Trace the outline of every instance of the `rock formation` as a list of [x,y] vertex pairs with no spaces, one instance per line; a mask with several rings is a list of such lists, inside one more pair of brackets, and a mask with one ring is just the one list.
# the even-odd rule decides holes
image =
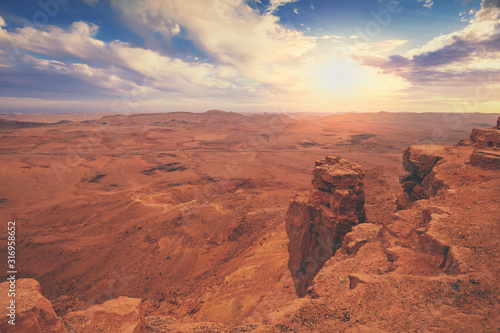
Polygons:
[[[60,333],[71,332],[101,332],[108,331],[117,332],[140,333],[146,332],[145,318],[141,299],[128,298],[123,296],[100,305],[95,305],[83,311],[77,311],[66,314],[62,321],[56,314],[50,301],[42,295],[40,285],[35,279],[20,279],[15,282],[15,302],[15,308],[12,312],[14,316],[8,316],[11,312],[9,308],[11,298],[7,297],[11,285],[9,281],[0,284],[0,308],[0,332]],[[10,319],[14,319],[15,326],[9,323]]]
[[146,332],[146,328],[144,316],[144,312],[141,305],[142,301],[136,298],[129,298],[121,296],[119,298],[108,301],[100,305],[96,305],[91,307],[86,310],[82,311],[71,312],[64,316],[63,321],[69,332],[101,332],[108,331],[117,332],[140,333]]
[[500,116],[497,121],[497,126],[489,129],[474,129],[471,134],[470,140],[475,149],[470,158],[470,164],[492,169],[500,169]]
[[350,231],[353,226],[365,221],[365,214],[364,173],[359,166],[338,157],[328,157],[324,160],[317,161],[313,174],[313,188],[306,192],[298,195],[291,201],[286,218],[286,230],[290,241],[288,245],[289,257],[288,267],[292,275],[298,297],[304,297],[313,279],[325,263],[342,244],[343,237]]
[[[0,332],[31,332],[35,333],[40,332],[48,332],[53,333],[66,332],[60,320],[54,311],[51,303],[42,295],[40,285],[35,279],[20,279],[15,282],[15,297],[9,298],[8,295],[11,283],[8,281],[0,284]],[[11,312],[9,308],[11,306],[10,300],[15,299],[15,309]],[[14,326],[8,322],[14,318]]]
[[409,172],[399,178],[402,185],[411,200],[427,199],[434,194],[444,185],[444,181],[433,171],[434,166],[440,162],[444,153],[444,147],[440,146],[423,146],[411,146],[406,149],[403,156],[403,166]]

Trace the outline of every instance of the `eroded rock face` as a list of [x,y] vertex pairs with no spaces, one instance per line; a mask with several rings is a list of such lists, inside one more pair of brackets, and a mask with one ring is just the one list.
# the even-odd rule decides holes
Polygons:
[[500,116],[497,121],[497,126],[489,129],[473,129],[470,139],[475,149],[473,153],[470,157],[470,164],[492,169],[500,169]]
[[[20,279],[15,282],[15,317],[9,316],[11,312],[8,308],[10,306],[10,299],[8,295],[10,288],[10,282],[4,282],[0,284],[0,332],[48,332],[53,333],[66,332],[61,322],[54,311],[51,303],[42,295],[40,285],[35,279]],[[15,325],[9,323],[13,318]]]
[[307,290],[315,276],[326,262],[342,244],[343,237],[351,230],[352,226],[365,221],[365,214],[364,171],[357,165],[337,157],[328,157],[324,160],[318,161],[313,172],[314,178],[312,182],[313,186],[309,191],[299,194],[291,201],[286,219],[286,230],[290,241],[288,245],[289,257],[288,267],[292,275],[298,297],[303,297],[307,294]]
[[444,147],[438,146],[411,146],[406,149],[403,156],[403,166],[409,172],[401,177],[400,180],[405,191],[409,196],[411,200],[415,200],[426,199],[435,194],[444,184],[444,180],[439,177],[440,176],[433,171],[434,166],[443,159]]
[[139,333],[146,332],[146,328],[144,316],[144,312],[141,305],[142,301],[139,299],[120,296],[119,298],[108,301],[100,305],[93,306],[83,311],[70,312],[63,317],[64,325],[72,332],[103,332],[107,331],[116,332]]

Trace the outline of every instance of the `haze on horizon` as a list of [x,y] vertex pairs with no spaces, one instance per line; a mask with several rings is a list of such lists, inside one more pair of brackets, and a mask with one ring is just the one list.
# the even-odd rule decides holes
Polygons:
[[341,112],[346,111],[369,112],[387,111],[438,112],[498,112],[500,105],[500,0],[403,0],[399,2],[383,0],[333,1],[319,0],[163,0],[31,0],[21,2],[5,1],[0,4],[0,112],[117,112],[204,111],[210,109],[221,109],[239,112]]

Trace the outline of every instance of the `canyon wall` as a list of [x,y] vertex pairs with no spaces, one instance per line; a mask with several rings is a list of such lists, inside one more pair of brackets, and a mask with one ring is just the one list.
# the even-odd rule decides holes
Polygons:
[[288,246],[289,256],[288,266],[294,282],[297,295],[302,298],[307,294],[307,290],[313,279],[328,259],[333,256],[336,250],[341,247],[343,237],[350,231],[353,226],[365,221],[365,213],[364,172],[359,166],[338,157],[328,157],[323,160],[317,161],[313,174],[312,188],[304,193],[299,194],[291,201],[286,219],[286,230],[290,241]]

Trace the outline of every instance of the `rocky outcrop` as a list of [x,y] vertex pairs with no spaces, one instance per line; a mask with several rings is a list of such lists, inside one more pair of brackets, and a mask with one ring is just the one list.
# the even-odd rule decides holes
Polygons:
[[[108,301],[101,305],[95,305],[83,311],[70,312],[64,316],[63,320],[58,318],[50,301],[42,295],[40,285],[35,279],[21,279],[12,284],[8,281],[0,284],[0,295],[7,296],[11,290],[15,290],[15,297],[0,297],[0,332],[39,332],[54,333],[77,332],[103,332],[108,331],[117,332],[140,333],[146,332],[144,313],[141,306],[142,300],[124,297]],[[15,299],[14,306],[11,305],[11,299]]]
[[403,166],[409,172],[399,178],[405,191],[411,200],[415,200],[426,199],[435,194],[438,190],[444,186],[444,180],[440,178],[438,174],[433,171],[435,165],[441,161],[444,155],[444,147],[440,146],[411,146],[406,149],[403,156]]
[[289,257],[288,267],[292,275],[298,297],[303,297],[307,294],[307,290],[315,276],[326,262],[342,244],[343,238],[353,226],[365,221],[365,213],[364,172],[359,166],[338,157],[328,157],[324,160],[317,161],[313,174],[312,189],[295,197],[291,202],[286,217],[286,230],[290,241],[288,245]]
[[93,306],[83,311],[70,312],[63,317],[64,324],[70,332],[79,332],[84,333],[109,331],[114,332],[139,333],[146,332],[146,327],[144,315],[140,299],[133,298],[129,298],[121,296],[121,297],[106,302],[100,305]]
[[500,169],[500,116],[497,121],[497,126],[489,129],[473,129],[470,138],[470,140],[475,148],[474,152],[470,157],[470,164],[492,169]]
[[500,169],[500,151],[475,150],[471,156],[469,162],[471,165],[480,166],[485,168],[494,169]]
[[[53,333],[66,332],[60,320],[54,311],[51,303],[42,295],[40,285],[35,279],[19,279],[11,286],[11,282],[7,281],[0,284],[0,332],[34,332],[32,333],[42,332]],[[15,297],[8,297],[9,290],[15,290]],[[12,306],[11,299],[15,300]]]

